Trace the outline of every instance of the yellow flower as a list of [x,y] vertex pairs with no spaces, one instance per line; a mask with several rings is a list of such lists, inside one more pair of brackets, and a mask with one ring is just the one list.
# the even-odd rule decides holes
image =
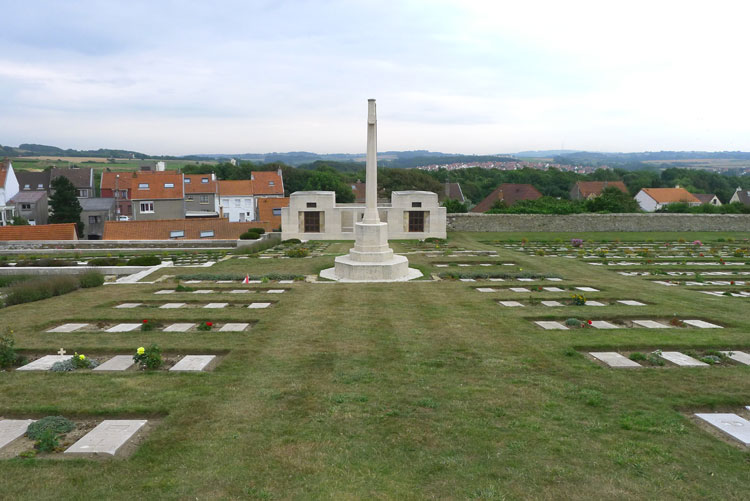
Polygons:
[[79,354],[79,359],[81,360],[85,360],[85,356],[86,355],[82,354],[80,356]]
[[139,355],[143,355],[145,352],[145,348],[143,347],[139,347],[137,350],[137,354]]

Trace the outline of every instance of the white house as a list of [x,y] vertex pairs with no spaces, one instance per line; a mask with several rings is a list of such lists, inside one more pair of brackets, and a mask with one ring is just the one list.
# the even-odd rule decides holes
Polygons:
[[5,160],[0,167],[0,226],[5,226],[11,224],[15,216],[15,203],[11,203],[11,199],[19,192],[19,184],[11,163],[9,160]]
[[[281,208],[282,224],[282,239],[297,238],[301,240],[354,240],[354,224],[362,220],[365,212],[365,204],[336,204],[334,191],[309,191],[291,193],[289,206]],[[388,224],[388,239],[422,239],[430,237],[446,238],[446,209],[439,206],[437,194],[423,191],[392,192],[390,204],[378,204],[380,220]]]
[[686,203],[691,206],[696,206],[701,204],[700,200],[683,188],[675,187],[677,188],[643,188],[636,194],[635,199],[643,210],[647,212],[653,212],[673,203]]
[[222,216],[232,222],[258,221],[258,199],[263,198],[283,198],[284,194],[283,180],[281,169],[275,171],[252,171],[250,180],[227,180],[218,182],[219,205]]
[[730,203],[741,203],[744,205],[750,206],[750,190],[744,190],[740,187],[738,187],[730,200]]

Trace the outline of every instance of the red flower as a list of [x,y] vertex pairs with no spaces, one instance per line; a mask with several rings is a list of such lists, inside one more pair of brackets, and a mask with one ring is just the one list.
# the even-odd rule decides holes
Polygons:
[[213,323],[211,322],[206,322],[206,325],[209,327],[213,326]]
[[142,321],[144,324],[148,323],[148,321],[149,320],[145,319]]
[[731,281],[730,283],[731,285],[735,285],[735,281]]
[[592,320],[588,320],[588,324],[591,325],[592,325]]

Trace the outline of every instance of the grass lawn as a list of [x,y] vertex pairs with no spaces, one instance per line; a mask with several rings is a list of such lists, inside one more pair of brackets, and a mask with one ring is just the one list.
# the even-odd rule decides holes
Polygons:
[[[547,273],[563,277],[562,284],[588,285],[602,289],[586,298],[633,299],[649,303],[644,306],[502,308],[496,300],[528,300],[530,295],[510,292],[482,293],[473,290],[479,283],[452,281],[387,284],[294,283],[285,294],[268,296],[279,303],[265,310],[148,309],[148,316],[164,322],[258,322],[245,333],[44,333],[47,328],[68,321],[140,321],[144,311],[113,309],[112,304],[154,300],[224,302],[265,300],[264,294],[152,295],[157,290],[176,285],[171,277],[157,284],[110,285],[0,310],[0,324],[14,329],[18,347],[29,353],[52,354],[62,346],[71,353],[131,353],[139,346],[155,342],[166,352],[194,354],[228,352],[214,372],[198,374],[140,373],[117,374],[0,372],[0,417],[39,417],[52,414],[106,418],[154,416],[164,417],[131,458],[111,461],[15,459],[0,461],[0,499],[228,499],[396,499],[641,498],[736,499],[746,497],[750,453],[701,429],[690,417],[690,412],[712,410],[738,412],[750,403],[750,367],[654,368],[621,371],[604,368],[580,354],[585,351],[651,351],[657,349],[750,349],[748,299],[709,296],[680,287],[666,287],[573,259],[536,257],[482,243],[507,234],[463,233],[451,235],[451,246],[497,252],[496,260],[517,265],[484,267],[482,271]],[[674,315],[723,323],[726,329],[644,329],[544,331],[531,322],[540,319],[670,318]],[[170,268],[158,275],[203,273],[312,274],[333,264],[333,255],[305,259],[229,259],[210,268]],[[430,274],[446,270],[431,265],[456,257],[409,254],[410,261]],[[569,299],[569,293],[538,292],[534,299]],[[617,234],[621,240],[661,239],[653,234]],[[461,257],[462,261],[488,262],[488,257]],[[507,238],[536,240],[534,233]],[[567,238],[543,233],[539,239]],[[702,239],[718,238],[718,234],[700,234]],[[329,247],[344,252],[345,244]]]

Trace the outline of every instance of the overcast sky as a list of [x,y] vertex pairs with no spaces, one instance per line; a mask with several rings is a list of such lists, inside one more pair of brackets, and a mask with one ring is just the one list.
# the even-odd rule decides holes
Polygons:
[[0,144],[13,146],[29,142],[84,149],[104,147],[129,149],[155,154],[232,153],[306,150],[321,153],[365,151],[366,98],[378,99],[379,150],[426,150],[483,154],[559,148],[606,151],[681,150],[750,150],[750,60],[749,2],[716,0],[524,1],[386,1],[251,1],[74,1],[0,0]]

